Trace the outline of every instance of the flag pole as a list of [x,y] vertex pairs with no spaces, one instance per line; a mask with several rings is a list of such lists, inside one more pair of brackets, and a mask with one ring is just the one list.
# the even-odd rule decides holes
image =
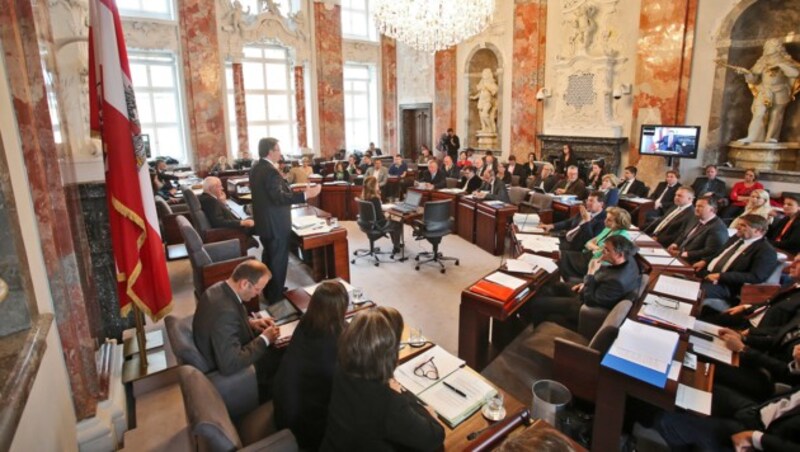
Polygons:
[[144,315],[135,303],[132,303],[135,322],[136,336],[139,352],[140,364],[140,368],[144,374],[148,366],[146,348],[146,341],[144,327]]

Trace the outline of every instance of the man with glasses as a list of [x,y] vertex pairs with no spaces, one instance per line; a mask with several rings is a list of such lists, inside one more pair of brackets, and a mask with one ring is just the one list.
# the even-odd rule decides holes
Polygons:
[[584,205],[580,206],[579,214],[569,219],[552,224],[541,224],[541,228],[546,232],[553,232],[558,233],[560,240],[560,249],[564,250],[579,251],[583,250],[587,242],[599,234],[603,229],[606,216],[605,207],[605,197],[602,192],[594,191],[587,198]]
[[206,290],[197,306],[193,321],[194,341],[199,351],[215,370],[219,370],[222,375],[232,375],[254,364],[259,387],[259,397],[262,401],[270,399],[271,380],[277,370],[281,355],[268,347],[278,339],[279,329],[271,319],[254,319],[249,317],[243,302],[258,296],[270,280],[271,274],[266,265],[255,260],[248,260],[238,265],[227,280],[216,283]]

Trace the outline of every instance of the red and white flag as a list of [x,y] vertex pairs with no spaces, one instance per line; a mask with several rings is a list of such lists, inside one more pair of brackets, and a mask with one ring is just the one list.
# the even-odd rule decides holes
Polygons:
[[172,295],[158,223],[148,166],[143,144],[140,138],[140,126],[119,14],[114,0],[90,0],[89,61],[90,122],[93,134],[102,139],[106,169],[106,180],[112,242],[116,265],[119,297],[122,314],[127,315],[133,303],[155,321],[168,314],[172,306]]

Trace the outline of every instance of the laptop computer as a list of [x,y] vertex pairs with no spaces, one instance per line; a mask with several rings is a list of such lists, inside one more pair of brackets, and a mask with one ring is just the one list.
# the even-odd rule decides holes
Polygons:
[[422,197],[421,193],[414,191],[408,191],[408,192],[404,201],[395,205],[395,210],[405,213],[413,212],[417,210],[421,202]]

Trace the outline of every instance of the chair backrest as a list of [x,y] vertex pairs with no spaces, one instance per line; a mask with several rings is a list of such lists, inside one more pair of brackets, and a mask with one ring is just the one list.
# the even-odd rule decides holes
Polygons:
[[511,181],[511,185],[514,187],[519,186],[520,184],[520,176],[518,175],[512,175]]
[[205,235],[205,232],[211,229],[211,225],[203,210],[198,198],[197,197],[190,187],[185,187],[182,191],[184,199],[189,207],[189,212],[193,220],[193,222],[197,227],[201,237]]
[[191,366],[181,366],[178,370],[179,379],[184,403],[191,433],[197,442],[198,450],[219,451],[233,451],[243,448],[242,442],[230,417],[223,399],[213,384],[202,372]]
[[616,304],[612,310],[608,314],[603,322],[589,343],[589,347],[603,354],[608,350],[613,342],[616,338],[619,328],[624,321],[633,305],[632,301],[628,300],[622,300]]
[[159,196],[155,196],[155,202],[156,206],[157,214],[159,218],[163,218],[173,213],[172,209],[169,205],[163,198]]
[[446,178],[446,188],[457,188],[458,184],[458,180],[459,179],[447,177],[449,178]]
[[375,211],[375,207],[370,201],[366,201],[361,199],[357,199],[359,212],[357,220],[357,223],[362,231],[366,233],[370,232],[376,229],[377,215]]
[[550,210],[552,205],[553,199],[552,197],[545,194],[534,192],[530,192],[530,202],[532,206],[538,210]]
[[636,299],[640,298],[643,294],[646,289],[649,282],[650,275],[645,273],[641,274],[641,279],[640,286],[637,293]]
[[210,256],[204,248],[203,243],[199,235],[190,222],[182,214],[175,217],[181,234],[184,240],[185,245],[190,258],[191,263],[194,268],[201,268],[212,263]]
[[773,271],[767,279],[763,284],[769,285],[780,284],[780,279],[784,269],[788,264],[785,256],[779,253],[779,259]]
[[[522,201],[524,201],[530,191],[526,187],[512,186],[508,191],[509,199],[511,203],[518,206]],[[517,175],[513,177],[518,177]]]
[[197,348],[194,341],[192,321],[193,322],[193,314],[187,317],[181,318],[169,314],[165,319],[165,326],[172,350],[176,357],[179,365],[191,365],[205,374],[212,370],[210,365]]
[[446,199],[443,200],[427,202],[424,207],[424,211],[423,220],[425,224],[425,229],[429,232],[446,230],[451,228],[450,221],[450,212],[452,200]]

